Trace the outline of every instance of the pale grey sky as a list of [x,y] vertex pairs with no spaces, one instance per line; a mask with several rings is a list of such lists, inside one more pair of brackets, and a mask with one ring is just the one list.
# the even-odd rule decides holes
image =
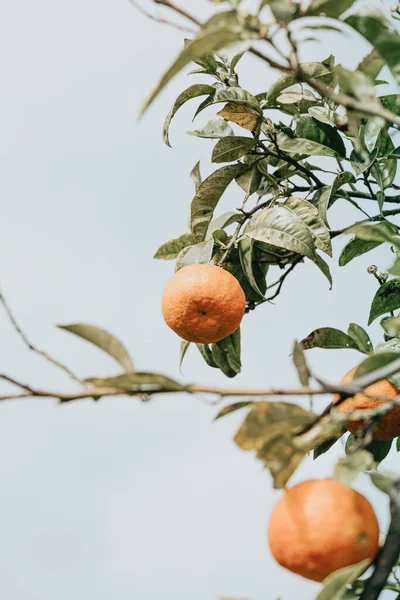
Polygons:
[[[0,1],[0,52],[2,59],[2,94],[0,98],[1,224],[1,285],[22,325],[36,343],[69,364],[83,377],[116,372],[115,364],[97,350],[55,328],[55,324],[82,321],[97,324],[119,336],[130,349],[138,368],[163,372],[179,378],[179,340],[161,321],[160,296],[174,265],[152,260],[155,249],[164,241],[186,231],[192,187],[188,174],[197,159],[202,158],[204,174],[210,172],[208,142],[186,136],[194,106],[184,108],[171,127],[172,151],[162,144],[162,121],[173,100],[186,83],[183,74],[164,93],[141,122],[137,123],[138,108],[153,84],[181,46],[180,34],[145,20],[125,0]],[[313,599],[319,586],[283,571],[272,561],[265,541],[268,516],[280,493],[272,490],[270,478],[251,455],[240,451],[231,441],[242,414],[212,424],[216,411],[192,397],[164,397],[144,406],[134,399],[114,399],[95,404],[89,401],[61,407],[51,400],[3,404],[0,409],[0,596],[8,600],[161,600],[214,600],[221,595],[266,600],[298,598]],[[365,272],[371,262],[387,267],[391,257],[380,249],[340,270],[332,260],[335,284],[332,292],[315,266],[305,264],[294,273],[275,305],[264,306],[246,318],[243,328],[243,373],[229,385],[258,387],[297,384],[289,356],[293,342],[321,325],[345,328],[352,320],[364,326],[375,283]],[[40,386],[70,388],[69,380],[24,348],[2,313],[1,324],[1,371]],[[318,374],[334,382],[362,357],[352,351],[331,353],[315,350],[308,356]],[[311,45],[304,58],[323,58],[332,50],[349,67],[357,63],[355,38],[335,38],[324,32],[324,45]],[[183,371],[187,381],[226,385],[225,376],[206,367],[196,351],[189,351]],[[241,65],[242,81],[253,92],[264,91],[275,76],[250,57]],[[292,480],[329,476],[341,448],[314,463],[307,459]],[[382,527],[387,525],[387,500],[361,478],[358,483],[379,510]],[[358,216],[342,202],[335,207],[332,224],[344,223]],[[221,204],[221,212],[236,206],[237,191],[232,188]],[[204,0],[196,5],[200,16],[209,8]],[[395,470],[395,454],[386,466]],[[374,325],[375,340],[379,340],[379,326]],[[198,120],[199,125],[208,119],[204,113]]]

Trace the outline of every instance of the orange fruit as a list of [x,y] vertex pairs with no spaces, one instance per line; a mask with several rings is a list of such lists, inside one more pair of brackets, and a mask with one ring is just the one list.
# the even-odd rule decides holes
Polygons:
[[[380,441],[391,440],[400,435],[400,408],[395,408],[389,413],[381,418],[373,434],[373,440]],[[383,404],[384,402],[367,397],[365,394],[357,394],[353,397],[349,397],[337,406],[336,410],[341,411],[347,411],[369,409],[374,409]],[[383,379],[366,388],[365,392],[373,396],[378,396],[387,398],[393,401],[400,393],[399,389],[387,379]],[[346,424],[346,428],[351,432],[355,434],[364,428],[366,424],[354,421]],[[342,383],[348,383],[353,379],[357,366],[348,373],[342,378]],[[336,403],[339,401],[341,395],[335,395],[332,402]]]
[[245,311],[246,303],[245,295],[237,279],[227,271],[218,266],[205,264],[194,264],[182,268],[167,282],[162,298],[162,312],[167,325],[184,340],[191,342],[206,344],[217,342],[231,334],[239,327]]
[[268,530],[268,539],[271,552],[279,564],[289,570],[306,578],[320,582],[335,570],[358,563],[365,559],[373,559],[378,551],[379,541],[379,525],[374,511],[368,500],[356,491],[331,479],[306,481],[285,490],[284,494],[273,509]]

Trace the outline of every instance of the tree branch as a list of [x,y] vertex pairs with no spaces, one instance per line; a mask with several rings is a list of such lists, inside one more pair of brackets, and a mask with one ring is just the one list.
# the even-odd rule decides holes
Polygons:
[[26,390],[27,393],[28,391],[28,395],[31,395],[35,393],[35,389],[34,391],[31,386],[22,383],[4,374],[0,374],[0,379],[1,379],[24,390]]
[[[176,29],[183,32],[193,32],[194,30],[186,26],[181,25],[163,18],[155,16],[146,10],[135,0],[128,0],[133,7],[144,16],[151,20],[160,24],[167,25]],[[154,0],[156,4],[165,4],[162,2],[157,2]]]
[[258,303],[258,305],[263,303],[266,302],[270,302],[274,300],[280,293],[282,288],[285,281],[288,276],[301,261],[303,259],[301,256],[301,258],[292,263],[292,264],[280,278],[278,281],[273,284],[270,285],[268,289],[275,286],[276,285],[278,286],[276,292],[271,296],[262,300]]
[[[171,390],[163,388],[158,384],[153,388],[148,385],[142,389],[128,390],[115,387],[106,387],[94,386],[76,393],[67,393],[37,389],[4,375],[1,378],[27,391],[27,393],[17,397],[31,397],[54,398],[63,402],[67,402],[95,397],[96,399],[104,397],[117,396],[135,396],[168,394],[172,393],[177,394],[181,393],[196,394],[213,394],[222,398],[229,397],[263,397],[325,395],[336,393],[352,396],[358,393],[363,393],[365,389],[377,381],[386,378],[400,370],[400,358],[391,363],[349,383],[332,385],[324,382],[320,382],[320,387],[316,388],[306,387],[301,388],[267,389],[239,389],[204,386],[193,384],[186,385],[177,390]],[[354,411],[354,420],[361,420],[365,414],[365,420],[377,415],[382,416],[400,404],[400,396],[392,401],[388,401],[373,411]],[[15,398],[15,395],[6,394],[0,397],[0,401]],[[343,418],[353,420],[353,412],[351,416],[345,414]],[[377,398],[384,401],[383,397]]]
[[[253,48],[249,48],[249,52],[266,62],[270,67],[289,74],[296,78],[298,81],[307,83],[321,94],[324,98],[329,98],[338,104],[352,110],[358,111],[368,115],[380,117],[392,124],[400,125],[400,118],[392,112],[374,103],[371,106],[341,92],[336,92],[331,88],[320,81],[307,77],[301,69],[294,69],[290,66],[281,65],[261,52]],[[203,25],[199,20],[186,10],[168,0],[153,0],[154,3],[165,7],[175,12],[199,27]],[[133,6],[138,9],[136,1],[129,0]],[[264,41],[272,45],[270,40],[266,39]],[[143,9],[140,9],[142,13],[147,14]]]
[[288,155],[284,152],[278,147],[276,153],[272,151],[263,145],[263,149],[266,154],[272,157],[277,159],[282,160],[290,164],[313,180],[317,187],[320,188],[324,185],[320,179],[311,171],[300,162]]
[[[44,351],[39,349],[32,344],[18,324],[3,294],[0,291],[0,302],[2,303],[11,323],[25,345],[32,351],[38,354],[54,365],[58,368],[62,370],[72,379],[81,385],[82,383],[80,379],[66,366],[48,354]],[[15,384],[24,387],[17,383]]]
[[385,543],[377,557],[374,571],[371,577],[367,582],[365,587],[360,597],[360,600],[377,600],[387,581],[394,565],[396,564],[400,554],[400,479],[396,479],[393,483],[389,493],[390,503],[391,521]]
[[153,0],[154,3],[160,5],[164,6],[172,10],[183,17],[190,21],[201,28],[202,24],[198,19],[188,12],[177,5],[173,3],[168,0]]
[[330,235],[332,239],[344,233],[349,227],[365,223],[371,222],[378,221],[382,220],[382,217],[393,216],[400,214],[400,208],[394,209],[383,211],[382,214],[375,215],[361,221],[356,222],[351,225],[339,230],[333,230]]
[[318,91],[323,97],[333,100],[336,104],[341,105],[349,109],[360,112],[367,115],[380,117],[391,124],[400,125],[400,118],[394,113],[375,103],[371,105],[368,104],[341,92],[335,92],[332,87],[327,86],[320,81],[307,77],[300,71],[302,76],[302,80]]
[[[353,190],[355,191],[348,191],[347,193],[352,197],[356,198],[372,200],[376,200],[377,199],[375,194],[371,195],[363,192],[357,191]],[[385,202],[391,203],[395,203],[399,204],[400,202],[400,195],[396,195],[394,196],[386,196],[385,198]]]

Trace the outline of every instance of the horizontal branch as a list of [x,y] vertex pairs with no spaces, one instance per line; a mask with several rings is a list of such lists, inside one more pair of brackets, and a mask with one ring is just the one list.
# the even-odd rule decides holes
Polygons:
[[372,216],[367,219],[356,222],[349,226],[339,230],[334,230],[329,233],[332,239],[344,233],[350,227],[366,223],[377,221],[381,221],[383,217],[394,216],[400,214],[400,208],[394,209],[383,211],[382,210],[382,214]]
[[[6,375],[0,373],[0,378],[26,391],[21,395],[9,394],[0,395],[0,400],[31,397],[54,398],[64,402],[93,398],[98,399],[113,396],[135,396],[139,397],[164,394],[209,394],[216,395],[221,398],[232,397],[264,397],[325,395],[335,393],[351,396],[362,392],[370,385],[395,373],[400,371],[400,358],[390,364],[345,384],[340,383],[332,385],[319,380],[320,386],[316,388],[312,387],[293,388],[243,389],[225,388],[190,384],[175,390],[167,389],[157,384],[140,389],[138,385],[136,389],[129,390],[113,387],[107,387],[93,386],[75,393],[67,393],[33,388]],[[380,408],[383,415],[385,410],[389,410],[389,402],[388,405]]]
[[[377,200],[377,198],[375,194],[371,195],[364,192],[362,192],[355,190],[347,191],[346,189],[346,193],[350,196],[356,198],[371,200]],[[395,203],[399,204],[400,202],[400,195],[390,196],[385,195],[385,203]]]

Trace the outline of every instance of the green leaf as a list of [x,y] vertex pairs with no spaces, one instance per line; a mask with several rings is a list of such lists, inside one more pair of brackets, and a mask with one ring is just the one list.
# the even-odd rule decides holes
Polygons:
[[400,81],[400,37],[392,24],[377,7],[368,4],[361,7],[357,13],[346,19],[346,23],[352,27],[371,43],[386,62],[397,81]]
[[220,410],[214,419],[215,421],[227,415],[247,407],[255,403],[251,400],[247,401],[237,402],[226,406]]
[[346,456],[348,456],[352,454],[358,449],[360,449],[361,442],[359,437],[356,436],[352,433],[350,433],[347,438],[345,444],[345,452]]
[[[251,286],[244,272],[241,264],[239,260],[239,256],[235,255],[234,250],[231,255],[231,260],[225,263],[225,267],[239,282],[245,294],[247,302],[259,302],[260,297]],[[266,287],[265,277],[269,266],[264,263],[253,262],[253,272],[258,286],[261,291]],[[236,259],[232,261],[232,255]]]
[[373,352],[373,346],[371,342],[370,338],[367,332],[360,326],[354,323],[351,323],[348,329],[348,335],[352,338],[359,348],[362,353],[368,354]]
[[397,227],[388,221],[384,221],[377,223],[360,223],[352,226],[345,230],[345,233],[353,233],[356,237],[366,241],[381,242],[388,242],[392,244],[400,246],[400,236],[398,233]]
[[370,356],[361,363],[357,368],[354,374],[354,379],[356,379],[385,366],[400,358],[400,353],[396,352],[377,352],[379,353]]
[[[372,455],[375,462],[378,463],[382,462],[386,457],[390,451],[390,449],[393,441],[373,441],[364,448],[367,451]],[[346,455],[349,456],[353,454],[362,447],[362,438],[357,437],[352,433],[350,433],[346,441],[345,448]]]
[[220,341],[212,345],[212,358],[225,375],[231,378],[236,376],[241,370],[240,348],[241,344],[240,339],[240,327],[234,333]]
[[343,427],[341,431],[340,431],[333,437],[320,444],[314,448],[313,455],[313,460],[315,460],[320,456],[328,451],[346,432],[347,430]]
[[114,336],[103,329],[93,325],[81,323],[76,324],[62,325],[58,325],[58,327],[86,340],[99,348],[115,359],[125,370],[129,372],[134,370],[133,363],[127,350],[121,342]]
[[400,94],[388,94],[390,95],[386,95],[379,97],[379,100],[384,107],[397,115],[400,115]]
[[307,115],[303,115],[297,121],[296,128],[296,132],[299,138],[306,139],[328,147],[345,159],[346,156],[346,149],[342,138],[336,129],[335,129],[329,124],[323,123]]
[[332,248],[330,234],[329,230],[318,214],[318,209],[309,202],[300,198],[293,196],[291,196],[285,201],[284,206],[295,212],[295,214],[303,220],[309,228],[315,238],[315,246],[332,257]]
[[376,350],[377,353],[384,352],[391,352],[400,353],[400,339],[396,337],[387,341],[377,345]]
[[293,351],[293,361],[297,371],[301,385],[304,386],[308,386],[310,377],[311,376],[304,353],[302,345],[295,341]]
[[242,266],[244,272],[251,286],[261,299],[263,298],[266,290],[266,285],[262,292],[262,290],[259,287],[254,274],[253,267],[254,244],[253,240],[247,238],[243,238],[239,244],[239,252],[240,262]]
[[389,454],[392,444],[392,440],[388,441],[373,441],[365,448],[368,452],[372,454],[374,461],[378,463],[382,462],[387,456]]
[[384,61],[377,50],[374,47],[364,58],[357,68],[358,71],[360,71],[372,79],[374,79],[378,76],[384,65]]
[[310,156],[330,156],[339,159],[343,156],[333,149],[318,143],[302,138],[291,138],[281,132],[278,136],[278,144],[280,149],[289,154],[304,154]]
[[330,285],[330,290],[332,289],[333,285],[333,281],[329,266],[322,257],[317,254],[314,261],[316,265],[327,279]]
[[311,4],[308,9],[306,14],[307,16],[314,15],[325,15],[333,18],[337,18],[347,10],[354,4],[355,0],[312,0]]
[[368,104],[369,108],[380,108],[380,104],[376,97],[376,92],[373,81],[365,74],[359,71],[352,71],[345,69],[340,65],[335,68],[336,76],[342,92],[344,92],[349,95],[364,101],[364,105]]
[[187,133],[201,138],[212,139],[220,139],[224,137],[231,136],[233,135],[233,131],[225,119],[215,119],[208,121],[200,130],[194,130]]
[[372,302],[368,324],[369,326],[377,317],[400,308],[400,279],[396,278],[388,281],[379,288]]
[[381,211],[385,198],[385,190],[391,187],[396,175],[397,169],[397,160],[393,158],[386,158],[386,157],[376,161],[371,169],[371,173],[376,180],[381,189],[377,194],[378,203]]
[[318,205],[318,211],[320,216],[326,224],[327,222],[327,211],[341,187],[349,183],[355,183],[355,178],[353,174],[347,171],[338,174],[335,178],[331,186],[323,188],[319,198]]
[[231,103],[243,105],[262,116],[263,112],[257,99],[257,98],[245,90],[239,87],[229,87],[225,88],[219,88],[213,97],[212,102],[213,105],[219,103]]
[[364,573],[372,561],[367,559],[357,564],[343,568],[333,572],[323,581],[323,588],[317,596],[316,600],[341,600],[346,591],[348,586],[358,579],[358,577]]
[[358,238],[354,238],[348,242],[348,243],[343,249],[340,256],[339,261],[339,266],[344,266],[354,259],[380,246],[382,242],[376,242],[366,241]]
[[203,241],[214,212],[219,200],[229,184],[237,177],[249,168],[247,165],[239,164],[223,166],[212,174],[201,183],[191,204],[191,228],[195,242],[199,242]]
[[214,240],[211,236],[211,238],[197,244],[188,247],[181,251],[177,258],[176,262],[175,271],[177,271],[183,267],[194,264],[208,264],[212,257],[214,245]]
[[231,26],[229,27],[219,27],[202,29],[197,37],[185,45],[185,47],[159,81],[144,104],[141,110],[141,116],[145,112],[173,77],[181,71],[186,65],[195,60],[208,53],[216,51],[238,42],[242,33],[240,26]]
[[192,235],[189,233],[181,235],[177,238],[171,240],[160,246],[154,256],[155,259],[170,260],[175,259],[181,251],[183,249],[192,244],[193,240]]
[[[294,104],[298,104],[298,107],[295,107],[294,111],[299,112],[297,111],[303,112],[301,107],[306,105],[306,103],[315,103],[319,101],[314,94],[307,89],[304,85],[299,83],[289,87],[280,94],[277,99],[276,102],[282,105]],[[285,105],[281,110],[287,111],[287,107]],[[302,100],[307,101],[302,103]],[[290,107],[290,113],[292,110]]]
[[263,210],[250,220],[244,232],[250,238],[298,253],[314,260],[315,258],[315,249],[312,234],[307,226],[294,212],[289,210],[283,206],[275,206]]
[[206,239],[210,238],[214,232],[220,229],[223,229],[236,222],[241,219],[241,215],[232,211],[224,213],[218,217],[217,217],[210,222],[206,235]]
[[370,154],[375,148],[377,144],[383,129],[387,128],[386,127],[386,121],[379,117],[370,117],[367,122],[364,129],[364,145]]
[[235,69],[237,65],[241,59],[245,54],[247,50],[243,50],[245,51],[238,52],[232,59],[230,63],[230,72],[231,74],[235,72]]
[[193,120],[204,110],[208,107],[212,105],[212,102],[214,95],[210,95],[203,100],[198,107],[194,115]]
[[203,84],[196,84],[191,86],[179,95],[166,118],[163,129],[163,139],[166,144],[171,147],[169,139],[169,129],[172,119],[183,104],[192,99],[200,96],[214,94],[216,90],[215,88],[209,85]]
[[239,136],[223,137],[215,146],[212,155],[212,162],[217,163],[232,162],[237,160],[246,154],[255,147],[258,141],[253,138]]
[[297,3],[296,4],[291,0],[270,0],[271,10],[277,22],[287,24],[298,16],[299,12],[299,7]]
[[373,467],[374,461],[372,454],[365,450],[360,450],[340,460],[336,465],[334,475],[336,480],[343,485],[349,486],[356,477],[361,473]]
[[334,126],[339,116],[337,113],[327,107],[319,106],[313,106],[308,109],[308,113],[315,119],[322,123],[328,125],[332,125]]
[[200,170],[200,159],[193,168],[191,172],[190,171],[190,176],[194,183],[195,187],[195,191],[197,192],[200,185],[202,181]]
[[259,189],[261,182],[262,177],[261,173],[258,168],[257,165],[253,165],[252,168],[240,175],[236,178],[236,182],[249,196],[255,193]]
[[101,378],[89,378],[84,381],[90,383],[98,387],[108,387],[121,389],[121,392],[130,392],[147,393],[166,391],[164,392],[184,391],[184,386],[172,379],[163,375],[153,373],[140,372],[130,373],[113,377]]
[[395,262],[389,270],[389,273],[395,276],[400,276],[400,256],[397,256]]
[[397,479],[398,481],[398,477],[395,473],[379,471],[372,471],[368,473],[370,477],[372,482],[375,486],[378,489],[384,493],[389,494],[394,483]]
[[[209,73],[215,73],[217,70],[219,65],[218,64],[215,58],[212,53],[208,53],[203,55],[195,60],[194,62],[199,65],[206,71]],[[187,40],[188,44],[190,40]]]
[[[330,84],[332,82],[333,72],[332,68],[329,67],[322,63],[316,62],[309,62],[307,63],[301,63],[302,72],[309,78],[316,79],[326,84]],[[275,106],[278,97],[282,91],[297,83],[297,79],[293,76],[286,74],[281,74],[278,78],[269,88],[267,95],[267,103],[269,107]]]
[[183,340],[180,345],[180,368],[182,368],[183,361],[187,351],[191,343],[192,342],[185,341]]
[[395,317],[387,317],[381,320],[381,325],[388,336],[397,338],[400,337],[400,315]]
[[196,344],[197,347],[200,353],[205,361],[207,365],[213,368],[218,368],[218,366],[213,359],[212,354],[212,352],[209,346],[204,344]]
[[362,154],[364,155],[357,154],[354,150],[351,154],[350,159],[351,165],[353,169],[357,176],[362,174],[371,168],[376,159],[377,155],[377,148],[370,154]]
[[354,349],[360,351],[359,347],[349,335],[335,328],[323,327],[325,328],[316,329],[300,342],[305,350],[308,350],[314,348],[337,349]]
[[396,440],[396,449],[398,453],[400,450],[400,438],[399,436]]

